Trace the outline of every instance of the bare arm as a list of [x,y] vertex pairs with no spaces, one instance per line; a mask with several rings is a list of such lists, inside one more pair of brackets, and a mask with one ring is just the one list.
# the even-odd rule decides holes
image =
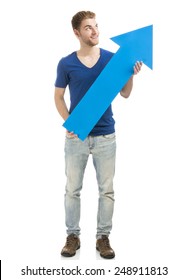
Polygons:
[[130,96],[133,86],[133,79],[134,75],[138,74],[141,69],[142,65],[142,62],[136,62],[135,66],[133,67],[134,71],[134,73],[130,78],[126,84],[122,89],[120,92],[121,96],[125,98],[128,98]]
[[67,106],[64,99],[65,89],[66,88],[57,88],[56,86],[55,90],[54,99],[55,99],[55,103],[57,110],[63,119],[66,120],[68,118],[69,114]]
[[[65,89],[66,88],[55,88],[55,96],[54,94],[55,103],[57,110],[63,119],[66,120],[68,118],[69,114],[69,112],[66,104],[64,99]],[[69,134],[69,136],[73,137],[77,137],[77,135],[73,133],[73,130],[72,132],[68,131],[65,132],[68,134]]]

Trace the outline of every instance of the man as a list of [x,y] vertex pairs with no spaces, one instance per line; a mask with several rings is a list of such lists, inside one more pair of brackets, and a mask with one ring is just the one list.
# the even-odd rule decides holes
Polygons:
[[[112,228],[112,220],[114,204],[114,199],[113,180],[115,168],[115,160],[116,148],[114,122],[111,105],[110,105],[85,140],[81,141],[73,131],[66,131],[65,154],[66,174],[67,178],[65,198],[65,212],[67,231],[67,238],[66,243],[61,252],[61,256],[70,257],[76,255],[76,250],[80,248],[80,238],[79,240],[80,230],[79,224],[80,218],[80,193],[82,186],[85,169],[89,155],[92,154],[93,162],[96,172],[99,191],[99,200],[97,218],[96,248],[100,253],[101,257],[108,259],[114,258],[115,254],[110,245],[108,237]],[[61,59],[59,62],[57,70],[57,76],[55,84],[55,102],[58,112],[65,121],[73,110],[101,72],[113,55],[113,53],[98,47],[99,39],[99,32],[95,14],[89,11],[81,11],[74,15],[72,19],[72,24],[73,30],[80,43],[80,49]],[[119,93],[126,98],[130,95],[133,84],[133,75]],[[65,89],[69,85],[70,95],[70,109],[68,109],[64,99]],[[137,62],[134,67],[134,74],[136,74],[141,70],[142,62]]]

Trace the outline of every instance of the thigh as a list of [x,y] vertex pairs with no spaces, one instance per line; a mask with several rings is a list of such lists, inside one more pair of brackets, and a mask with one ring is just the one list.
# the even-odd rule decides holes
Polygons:
[[81,181],[83,176],[84,172],[87,162],[89,154],[89,148],[88,150],[87,140],[83,141],[82,142],[79,138],[75,138],[67,137],[66,135],[65,144],[65,162],[66,174],[71,181],[73,181],[77,182]]
[[115,170],[116,149],[116,142],[115,133],[107,135],[101,136],[96,137],[96,143],[93,152],[93,161],[96,171],[98,182],[102,184],[108,180],[108,181],[112,181],[114,176]]

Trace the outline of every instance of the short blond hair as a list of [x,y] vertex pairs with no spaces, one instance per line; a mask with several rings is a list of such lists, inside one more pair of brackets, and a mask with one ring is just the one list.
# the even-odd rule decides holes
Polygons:
[[96,16],[97,15],[93,12],[89,11],[81,11],[77,13],[72,17],[71,23],[72,25],[73,30],[74,29],[80,30],[79,29],[81,24],[84,19],[95,18]]

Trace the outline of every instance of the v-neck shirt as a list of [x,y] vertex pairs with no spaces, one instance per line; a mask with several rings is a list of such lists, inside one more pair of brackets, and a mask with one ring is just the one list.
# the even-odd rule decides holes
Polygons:
[[[57,77],[55,82],[55,86],[61,88],[65,88],[69,85],[70,99],[70,106],[69,113],[71,114],[73,110],[77,105],[83,97],[99,75],[109,61],[113,55],[113,53],[104,49],[100,48],[100,56],[97,61],[92,67],[88,67],[83,63],[81,61],[78,57],[76,51],[63,58],[59,61],[57,68]],[[113,118],[112,108],[111,104],[89,134],[95,136],[109,134],[114,132],[114,126],[115,122]]]

